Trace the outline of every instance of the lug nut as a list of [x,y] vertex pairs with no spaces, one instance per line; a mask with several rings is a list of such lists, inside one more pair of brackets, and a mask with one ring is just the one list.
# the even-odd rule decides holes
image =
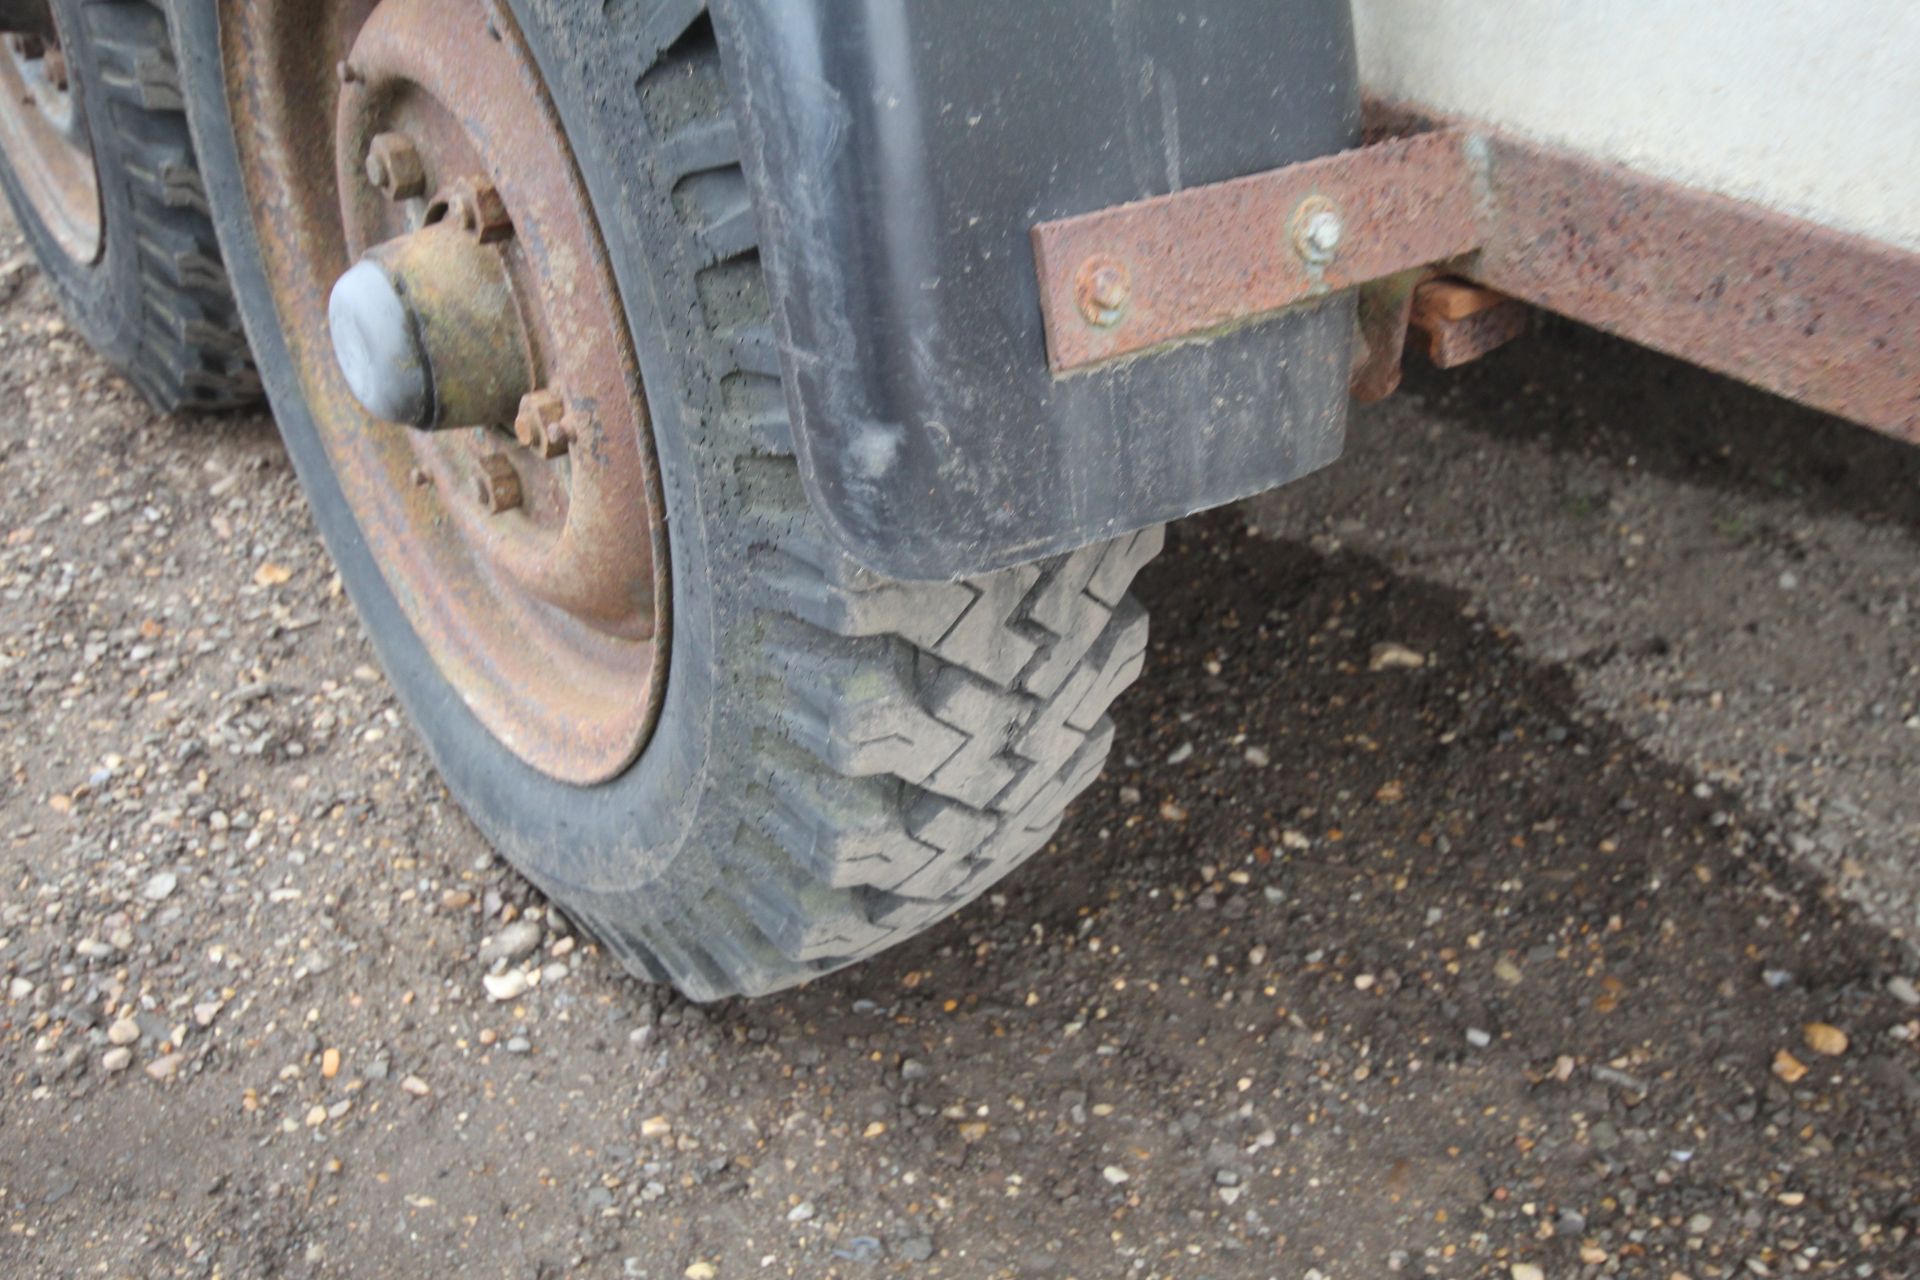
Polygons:
[[482,244],[496,243],[512,235],[513,227],[498,190],[490,180],[482,176],[457,179],[448,196],[448,214],[455,224],[473,236]]
[[571,441],[571,434],[564,422],[567,412],[566,402],[559,392],[544,387],[529,393],[521,400],[514,424],[514,433],[519,443],[544,458],[552,458],[566,453]]
[[365,164],[367,181],[392,200],[403,200],[418,197],[425,192],[425,177],[423,163],[416,147],[407,135],[397,132],[387,132],[376,135],[370,142]]
[[1126,266],[1102,254],[1085,260],[1076,274],[1076,299],[1083,316],[1089,324],[1102,328],[1111,327],[1120,321],[1131,296],[1131,278]]
[[490,513],[496,514],[520,507],[522,499],[522,491],[519,476],[511,461],[504,454],[490,454],[481,459],[481,471],[476,480],[475,490],[478,501]]

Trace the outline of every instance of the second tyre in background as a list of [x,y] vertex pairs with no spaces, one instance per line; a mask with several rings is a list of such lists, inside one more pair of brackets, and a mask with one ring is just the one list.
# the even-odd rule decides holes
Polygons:
[[87,341],[161,409],[227,409],[251,403],[260,395],[210,219],[181,97],[167,20],[160,4],[143,1],[9,0],[0,17],[11,26],[0,37],[0,186],[64,310]]

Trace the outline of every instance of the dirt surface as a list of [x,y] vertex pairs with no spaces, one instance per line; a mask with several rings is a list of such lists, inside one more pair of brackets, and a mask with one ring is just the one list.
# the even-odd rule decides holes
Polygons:
[[1515,632],[1527,653],[1567,668],[1581,697],[1643,743],[1773,821],[1761,836],[1814,864],[1896,936],[1920,941],[1920,464],[1920,451],[1564,323],[1551,323],[1524,343],[1447,376],[1412,365],[1408,393],[1357,414],[1344,464],[1250,505],[1265,532],[1307,540],[1317,551],[1374,554],[1395,571],[1465,590],[1490,620]]
[[[1574,330],[1556,330],[1359,420],[1350,474],[1322,482],[1321,508],[1265,512],[1296,540],[1250,537],[1232,512],[1181,524],[1139,588],[1157,621],[1149,678],[1119,708],[1121,751],[1048,851],[948,925],[867,965],[774,1000],[695,1007],[625,977],[493,858],[448,800],[377,673],[266,419],[159,421],[65,332],[17,242],[0,240],[0,743],[0,1274],[11,1276],[926,1276],[1199,1277],[1920,1275],[1920,965],[1888,926],[1911,928],[1913,633],[1915,463],[1867,436]],[[1682,570],[1720,595],[1671,589]]]

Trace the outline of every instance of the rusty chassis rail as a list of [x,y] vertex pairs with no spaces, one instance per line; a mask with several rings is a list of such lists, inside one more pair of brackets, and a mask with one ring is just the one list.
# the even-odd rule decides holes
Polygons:
[[[1424,331],[1437,364],[1458,364],[1518,334],[1524,321],[1497,295],[1509,295],[1914,443],[1920,443],[1920,255],[1501,133],[1376,105],[1370,112],[1373,134],[1398,134],[1353,150],[1238,179],[1037,225],[1032,232],[1050,365],[1057,376],[1215,334],[1343,289],[1360,288],[1362,345],[1352,384],[1360,398],[1375,398],[1397,385],[1401,345],[1409,323]],[[1428,279],[1448,275],[1484,288]]]

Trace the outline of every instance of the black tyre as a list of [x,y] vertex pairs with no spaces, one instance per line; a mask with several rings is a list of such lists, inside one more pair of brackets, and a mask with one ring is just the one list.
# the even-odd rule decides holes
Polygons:
[[1162,542],[1160,529],[971,581],[928,585],[882,580],[836,552],[802,494],[726,83],[704,6],[676,1],[608,5],[528,0],[495,20],[517,27],[551,94],[605,243],[644,380],[669,536],[672,628],[667,674],[650,738],[630,767],[598,785],[568,785],[531,766],[482,725],[410,620],[404,599],[374,560],[324,443],[324,406],[302,392],[286,297],[268,277],[233,131],[212,5],[180,6],[186,89],[229,259],[271,399],[324,533],[390,674],[454,793],[501,852],[637,972],[699,999],[776,991],[872,954],[951,914],[1049,841],[1069,802],[1101,771],[1113,734],[1106,707],[1142,670],[1147,618],[1125,589]]
[[15,4],[8,13],[30,12],[46,34],[14,33],[0,57],[0,86],[9,92],[0,109],[0,180],[23,231],[67,316],[90,344],[161,410],[230,408],[257,400],[259,389],[220,256],[191,144],[165,15],[157,5],[134,0],[57,0],[43,9]]

